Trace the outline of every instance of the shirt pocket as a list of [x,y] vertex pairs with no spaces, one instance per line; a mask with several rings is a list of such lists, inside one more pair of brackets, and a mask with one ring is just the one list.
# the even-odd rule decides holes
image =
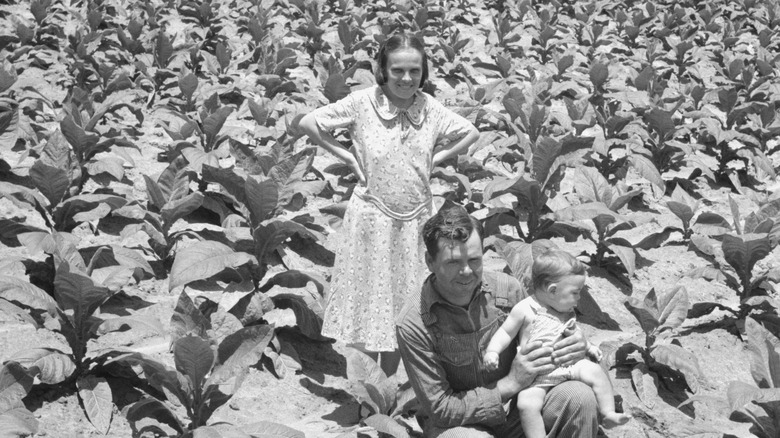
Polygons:
[[459,367],[464,367],[472,365],[475,361],[479,360],[480,353],[475,344],[475,340],[473,335],[453,335],[447,334],[437,336],[436,341],[436,348],[442,361],[446,366]]

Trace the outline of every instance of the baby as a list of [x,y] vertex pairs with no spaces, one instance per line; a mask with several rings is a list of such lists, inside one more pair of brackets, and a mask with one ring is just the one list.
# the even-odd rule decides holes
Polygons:
[[[498,366],[499,355],[519,333],[521,346],[533,341],[542,341],[545,346],[550,346],[575,329],[574,309],[578,301],[586,279],[585,265],[565,251],[552,249],[534,258],[532,274],[533,295],[516,304],[501,327],[492,338],[485,353],[484,361],[489,370],[495,370]],[[541,412],[544,399],[548,389],[566,380],[575,379],[590,385],[595,394],[604,427],[609,428],[629,422],[630,415],[615,412],[613,393],[610,379],[601,366],[584,358],[570,366],[557,368],[548,374],[537,376],[533,384],[519,393],[517,402],[526,438],[544,438],[546,434]],[[588,343],[588,354],[597,360],[601,360],[601,352],[597,347]]]

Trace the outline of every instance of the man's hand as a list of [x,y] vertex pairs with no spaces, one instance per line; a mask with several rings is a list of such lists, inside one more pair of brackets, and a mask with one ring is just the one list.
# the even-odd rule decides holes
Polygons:
[[581,330],[577,328],[572,331],[568,331],[564,332],[564,337],[553,344],[552,363],[556,366],[569,366],[584,358],[586,354],[588,344]]
[[537,375],[547,373],[555,369],[551,359],[552,348],[543,346],[542,342],[534,341],[520,347],[513,361],[508,375],[498,383],[506,385],[501,387],[502,399],[506,401],[521,390],[529,387]]
[[523,388],[527,388],[539,374],[545,374],[555,369],[552,359],[553,350],[549,347],[544,347],[540,341],[530,342],[517,349],[517,353],[512,363],[512,367],[509,371],[509,375],[513,377],[515,381],[521,384]]

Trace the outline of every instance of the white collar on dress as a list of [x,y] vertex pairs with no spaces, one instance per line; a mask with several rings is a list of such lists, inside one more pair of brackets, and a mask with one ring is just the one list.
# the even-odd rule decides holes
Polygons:
[[424,121],[428,111],[427,110],[428,106],[426,105],[427,99],[423,92],[419,89],[415,92],[414,100],[408,109],[400,109],[391,102],[384,93],[381,86],[376,85],[374,91],[370,96],[370,100],[378,115],[385,120],[391,120],[402,114],[404,114],[412,125],[419,127]]

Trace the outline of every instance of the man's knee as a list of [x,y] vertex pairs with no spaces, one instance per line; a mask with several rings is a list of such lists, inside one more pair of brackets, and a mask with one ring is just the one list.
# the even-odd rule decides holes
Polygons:
[[597,419],[598,406],[595,395],[590,387],[584,383],[577,381],[567,381],[558,385],[551,390],[545,400],[545,410],[550,409],[554,412],[563,413],[567,415],[576,415],[581,418]]
[[431,428],[424,436],[431,438],[493,438],[496,436],[485,429],[478,427],[454,427],[456,428],[445,429]]

